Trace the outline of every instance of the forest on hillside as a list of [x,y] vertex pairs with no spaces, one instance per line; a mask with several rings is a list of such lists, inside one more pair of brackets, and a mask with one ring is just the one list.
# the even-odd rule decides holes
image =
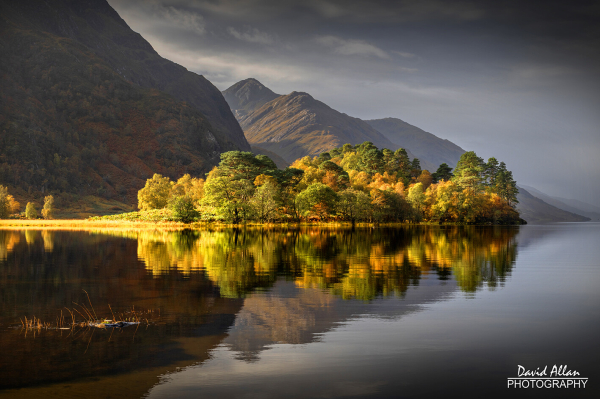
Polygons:
[[288,168],[281,170],[267,156],[238,151],[223,152],[219,165],[208,173],[205,179],[185,175],[175,182],[156,173],[138,193],[138,206],[143,212],[165,208],[173,211],[178,221],[220,221],[229,223],[260,222],[318,222],[335,221],[381,223],[406,222],[429,222],[475,224],[523,224],[516,207],[518,189],[512,175],[504,163],[491,158],[486,162],[471,151],[463,154],[454,171],[444,163],[433,173],[421,169],[419,159],[410,160],[405,150],[379,149],[369,142],[354,146],[349,143],[314,157],[307,156],[297,160]]

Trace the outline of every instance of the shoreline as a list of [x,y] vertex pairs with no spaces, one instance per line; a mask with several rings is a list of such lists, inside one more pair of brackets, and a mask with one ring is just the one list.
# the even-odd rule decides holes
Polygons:
[[175,230],[217,228],[217,229],[228,228],[293,228],[310,227],[333,228],[350,228],[354,227],[361,228],[398,227],[433,226],[445,227],[450,226],[498,227],[517,226],[521,225],[496,225],[482,224],[434,223],[423,222],[417,223],[368,223],[364,222],[352,224],[351,222],[325,222],[269,223],[252,222],[239,224],[234,224],[218,222],[203,222],[187,223],[167,221],[163,222],[94,220],[76,219],[57,219],[47,220],[37,219],[33,220],[13,219],[2,219],[0,223],[0,229],[25,229],[29,228],[40,229],[62,229],[66,230],[109,229],[148,229]]

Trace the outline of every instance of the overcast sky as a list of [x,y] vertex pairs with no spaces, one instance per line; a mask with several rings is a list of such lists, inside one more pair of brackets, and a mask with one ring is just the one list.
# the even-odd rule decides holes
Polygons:
[[600,189],[600,1],[448,1],[438,0],[402,1],[304,0],[300,1],[236,0],[108,0],[130,27],[147,39],[160,55],[206,77],[222,91],[243,78],[254,77],[277,93],[287,94],[293,91],[305,91],[337,110],[362,119],[396,117],[450,141],[487,159],[492,156],[506,162],[518,183],[533,186],[551,195],[580,199],[599,206]]

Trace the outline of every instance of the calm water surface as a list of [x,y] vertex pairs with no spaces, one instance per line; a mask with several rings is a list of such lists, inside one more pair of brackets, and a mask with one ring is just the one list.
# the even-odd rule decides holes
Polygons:
[[[600,397],[600,223],[508,227],[430,227],[358,229],[306,228],[284,230],[236,229],[173,232],[110,230],[88,231],[30,230],[0,230],[0,397],[173,398],[409,398],[452,396],[470,397]],[[585,389],[507,389],[507,377],[516,377],[518,364],[530,369],[550,367],[561,364],[589,379]],[[136,318],[144,323],[121,329],[80,328],[25,331],[19,327],[22,319],[35,317],[55,326],[65,319],[83,321],[84,307],[100,318]]]

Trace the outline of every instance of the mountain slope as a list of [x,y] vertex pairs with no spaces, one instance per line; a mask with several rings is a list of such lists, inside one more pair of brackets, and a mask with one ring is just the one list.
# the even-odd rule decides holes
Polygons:
[[251,78],[238,82],[222,92],[225,99],[234,113],[237,119],[240,119],[258,108],[280,96],[261,84],[258,80]]
[[517,197],[519,202],[517,208],[520,213],[522,218],[531,224],[549,223],[556,222],[578,222],[589,221],[590,219],[577,214],[565,211],[547,203],[540,199],[534,196],[522,187],[519,187],[519,193]]
[[396,118],[383,118],[385,119],[364,120],[370,125],[381,133],[393,143],[400,147],[408,148],[413,152],[415,156],[437,166],[444,162],[454,169],[461,156],[465,151],[460,147],[449,141],[438,137],[421,129]]
[[[369,141],[379,148],[388,148],[394,150],[398,148],[380,133],[362,120],[348,116],[333,109],[306,93],[298,92],[293,92],[288,95],[278,97],[250,113],[240,118],[240,124],[244,130],[247,139],[254,146],[261,147],[278,154],[286,160],[290,162],[307,155],[314,156],[347,143],[358,144]],[[414,154],[409,153],[410,158],[414,158]],[[422,164],[423,169],[427,166]]]
[[[145,179],[157,172],[175,178],[185,173],[201,175],[218,162],[221,151],[250,148],[220,91],[202,77],[159,57],[146,41],[130,29],[104,0],[79,2],[63,0],[54,2],[32,1],[0,5],[0,168],[0,184],[7,184],[19,191],[28,200],[40,200],[47,192],[68,194],[66,201],[77,201],[80,196],[95,195],[132,204]],[[171,94],[183,85],[192,91]]]
[[533,195],[558,208],[569,212],[581,215],[595,221],[600,221],[600,209],[591,205],[576,200],[572,200],[550,196],[530,186],[521,186]]
[[42,0],[29,0],[21,2],[12,2],[2,5],[1,9],[4,19],[26,29],[47,32],[59,37],[68,38],[82,44],[104,61],[127,81],[143,87],[158,89],[167,93],[181,101],[185,101],[205,115],[212,127],[212,133],[231,143],[224,147],[251,150],[229,107],[219,90],[201,75],[190,72],[185,68],[171,61],[162,58],[142,36],[132,30],[111,6],[104,0],[56,0],[49,2]]

